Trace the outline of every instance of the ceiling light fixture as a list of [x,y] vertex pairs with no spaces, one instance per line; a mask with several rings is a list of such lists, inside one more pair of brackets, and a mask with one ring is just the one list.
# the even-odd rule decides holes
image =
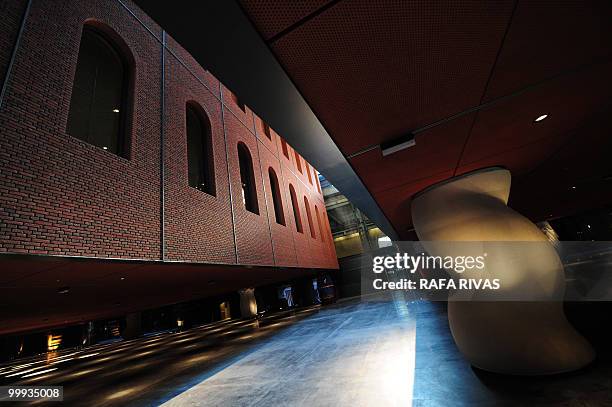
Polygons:
[[416,145],[415,135],[412,132],[407,134],[399,137],[389,141],[381,143],[380,146],[383,157]]
[[119,113],[119,109],[116,108],[114,109],[113,110],[114,113]]
[[534,122],[538,122],[542,121],[548,117],[548,115],[546,114],[542,114],[544,115],[541,115],[534,120]]

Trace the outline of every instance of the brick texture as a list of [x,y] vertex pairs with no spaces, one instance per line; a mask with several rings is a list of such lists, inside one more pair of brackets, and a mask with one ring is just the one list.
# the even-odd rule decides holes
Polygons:
[[[263,122],[246,106],[242,109],[228,90],[169,36],[166,42],[163,91],[164,113],[162,121],[162,29],[132,3],[106,0],[69,0],[54,2],[34,0],[28,15],[0,114],[0,252],[155,260],[162,257],[161,143],[164,136],[164,204],[163,219],[165,259],[169,261],[310,268],[338,268],[322,196],[319,190],[314,169],[301,158],[302,172],[298,171],[294,150],[288,145],[288,159],[283,153],[280,135],[270,128],[270,138],[265,134]],[[75,72],[82,29],[85,22],[94,22],[117,38],[134,63],[133,88],[129,121],[129,157],[122,158],[70,136],[66,132],[73,77]],[[214,161],[215,195],[210,195],[188,186],[185,120],[185,107],[188,102],[197,105],[203,117],[210,122]],[[3,81],[26,2],[22,0],[8,0],[0,4],[3,18],[0,24],[0,77]],[[242,202],[237,146],[240,141],[247,146],[252,156],[259,209],[259,215],[246,211]],[[268,168],[273,168],[278,176],[286,226],[275,222]],[[304,233],[296,232],[288,185],[293,184],[296,191]],[[311,238],[303,196],[308,198],[316,238]],[[323,241],[314,206],[318,208],[325,237]]]

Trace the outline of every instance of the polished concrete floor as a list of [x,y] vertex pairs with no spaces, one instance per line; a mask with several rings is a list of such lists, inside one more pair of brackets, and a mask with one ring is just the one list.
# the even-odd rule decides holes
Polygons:
[[65,404],[96,406],[126,405],[211,406],[420,406],[612,406],[612,361],[604,352],[594,364],[580,372],[545,378],[523,378],[494,375],[471,368],[459,354],[449,334],[444,304],[396,299],[396,301],[344,301],[329,307],[304,309],[298,312],[274,315],[259,321],[226,321],[212,324],[181,333],[170,333],[88,348],[78,352],[62,352],[47,358],[37,358],[0,366],[0,384],[43,385],[64,385]]

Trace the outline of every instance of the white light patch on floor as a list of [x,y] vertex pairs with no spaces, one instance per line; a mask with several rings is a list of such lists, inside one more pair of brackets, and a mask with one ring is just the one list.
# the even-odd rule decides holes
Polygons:
[[416,336],[415,319],[405,307],[399,307],[392,302],[369,302],[347,307],[330,307],[280,332],[231,365],[166,402],[163,406],[270,406],[275,405],[312,406],[410,406],[412,401],[415,365],[415,344]]

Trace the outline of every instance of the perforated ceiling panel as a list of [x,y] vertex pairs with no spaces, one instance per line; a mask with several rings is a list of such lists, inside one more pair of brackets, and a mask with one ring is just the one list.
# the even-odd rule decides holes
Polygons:
[[370,191],[375,194],[442,173],[450,171],[452,173],[459,162],[462,150],[465,144],[476,114],[470,114],[415,135],[416,145],[388,156],[383,157],[379,149],[375,149],[351,159],[350,162],[366,184],[370,186]]
[[249,16],[251,20],[262,36],[266,41],[317,10],[323,6],[330,2],[330,0],[310,0],[288,1],[260,0],[242,0],[241,4],[243,8]]
[[[411,234],[410,204],[412,196],[426,187],[458,174],[490,166],[504,166],[514,172],[511,202],[535,220],[561,215],[583,208],[612,202],[612,193],[596,193],[597,189],[612,190],[610,160],[598,152],[610,148],[611,129],[602,123],[601,112],[609,112],[612,99],[612,1],[469,1],[390,1],[342,0],[316,11],[279,35],[272,16],[250,15],[264,33],[274,32],[276,36],[268,44],[395,228],[403,238]],[[416,135],[416,146],[383,158],[378,147],[363,153],[366,148],[438,121],[434,127]],[[567,183],[579,183],[580,177],[595,180],[584,187],[586,201],[567,194]],[[545,122],[533,123],[540,114],[549,114]],[[563,170],[571,167],[581,167],[582,171]],[[578,146],[581,139],[588,144]]]
[[[548,138],[562,138],[577,129],[612,98],[612,81],[608,80],[612,68],[612,64],[603,64],[576,74],[562,76],[535,89],[504,101],[480,111],[464,153],[461,165],[470,164],[489,157],[498,155],[498,165],[504,165],[511,169],[510,152],[522,146],[534,145],[538,141]],[[550,155],[555,150],[550,150],[547,155],[531,162],[531,166],[535,166],[543,159]],[[534,124],[534,119],[543,114],[547,114],[549,118]],[[515,171],[514,176],[521,173]]]
[[512,10],[512,1],[495,2],[495,7],[489,1],[461,2],[403,1],[379,3],[366,0],[345,0],[335,5],[271,44],[272,48],[339,147],[347,155],[410,131],[479,104]]
[[570,71],[585,65],[593,65],[611,57],[612,31],[612,1],[559,1],[539,0],[537,1],[519,1],[515,10],[509,30],[498,59],[494,73],[487,91],[486,100],[502,96],[561,73]]
[[609,156],[612,149],[612,106],[608,105],[607,109],[594,116],[580,128],[570,134],[565,144],[553,152],[549,159],[541,163],[536,170],[514,179],[510,199],[510,205],[533,219],[543,219],[554,218],[588,209],[602,207],[612,202],[612,161]]

